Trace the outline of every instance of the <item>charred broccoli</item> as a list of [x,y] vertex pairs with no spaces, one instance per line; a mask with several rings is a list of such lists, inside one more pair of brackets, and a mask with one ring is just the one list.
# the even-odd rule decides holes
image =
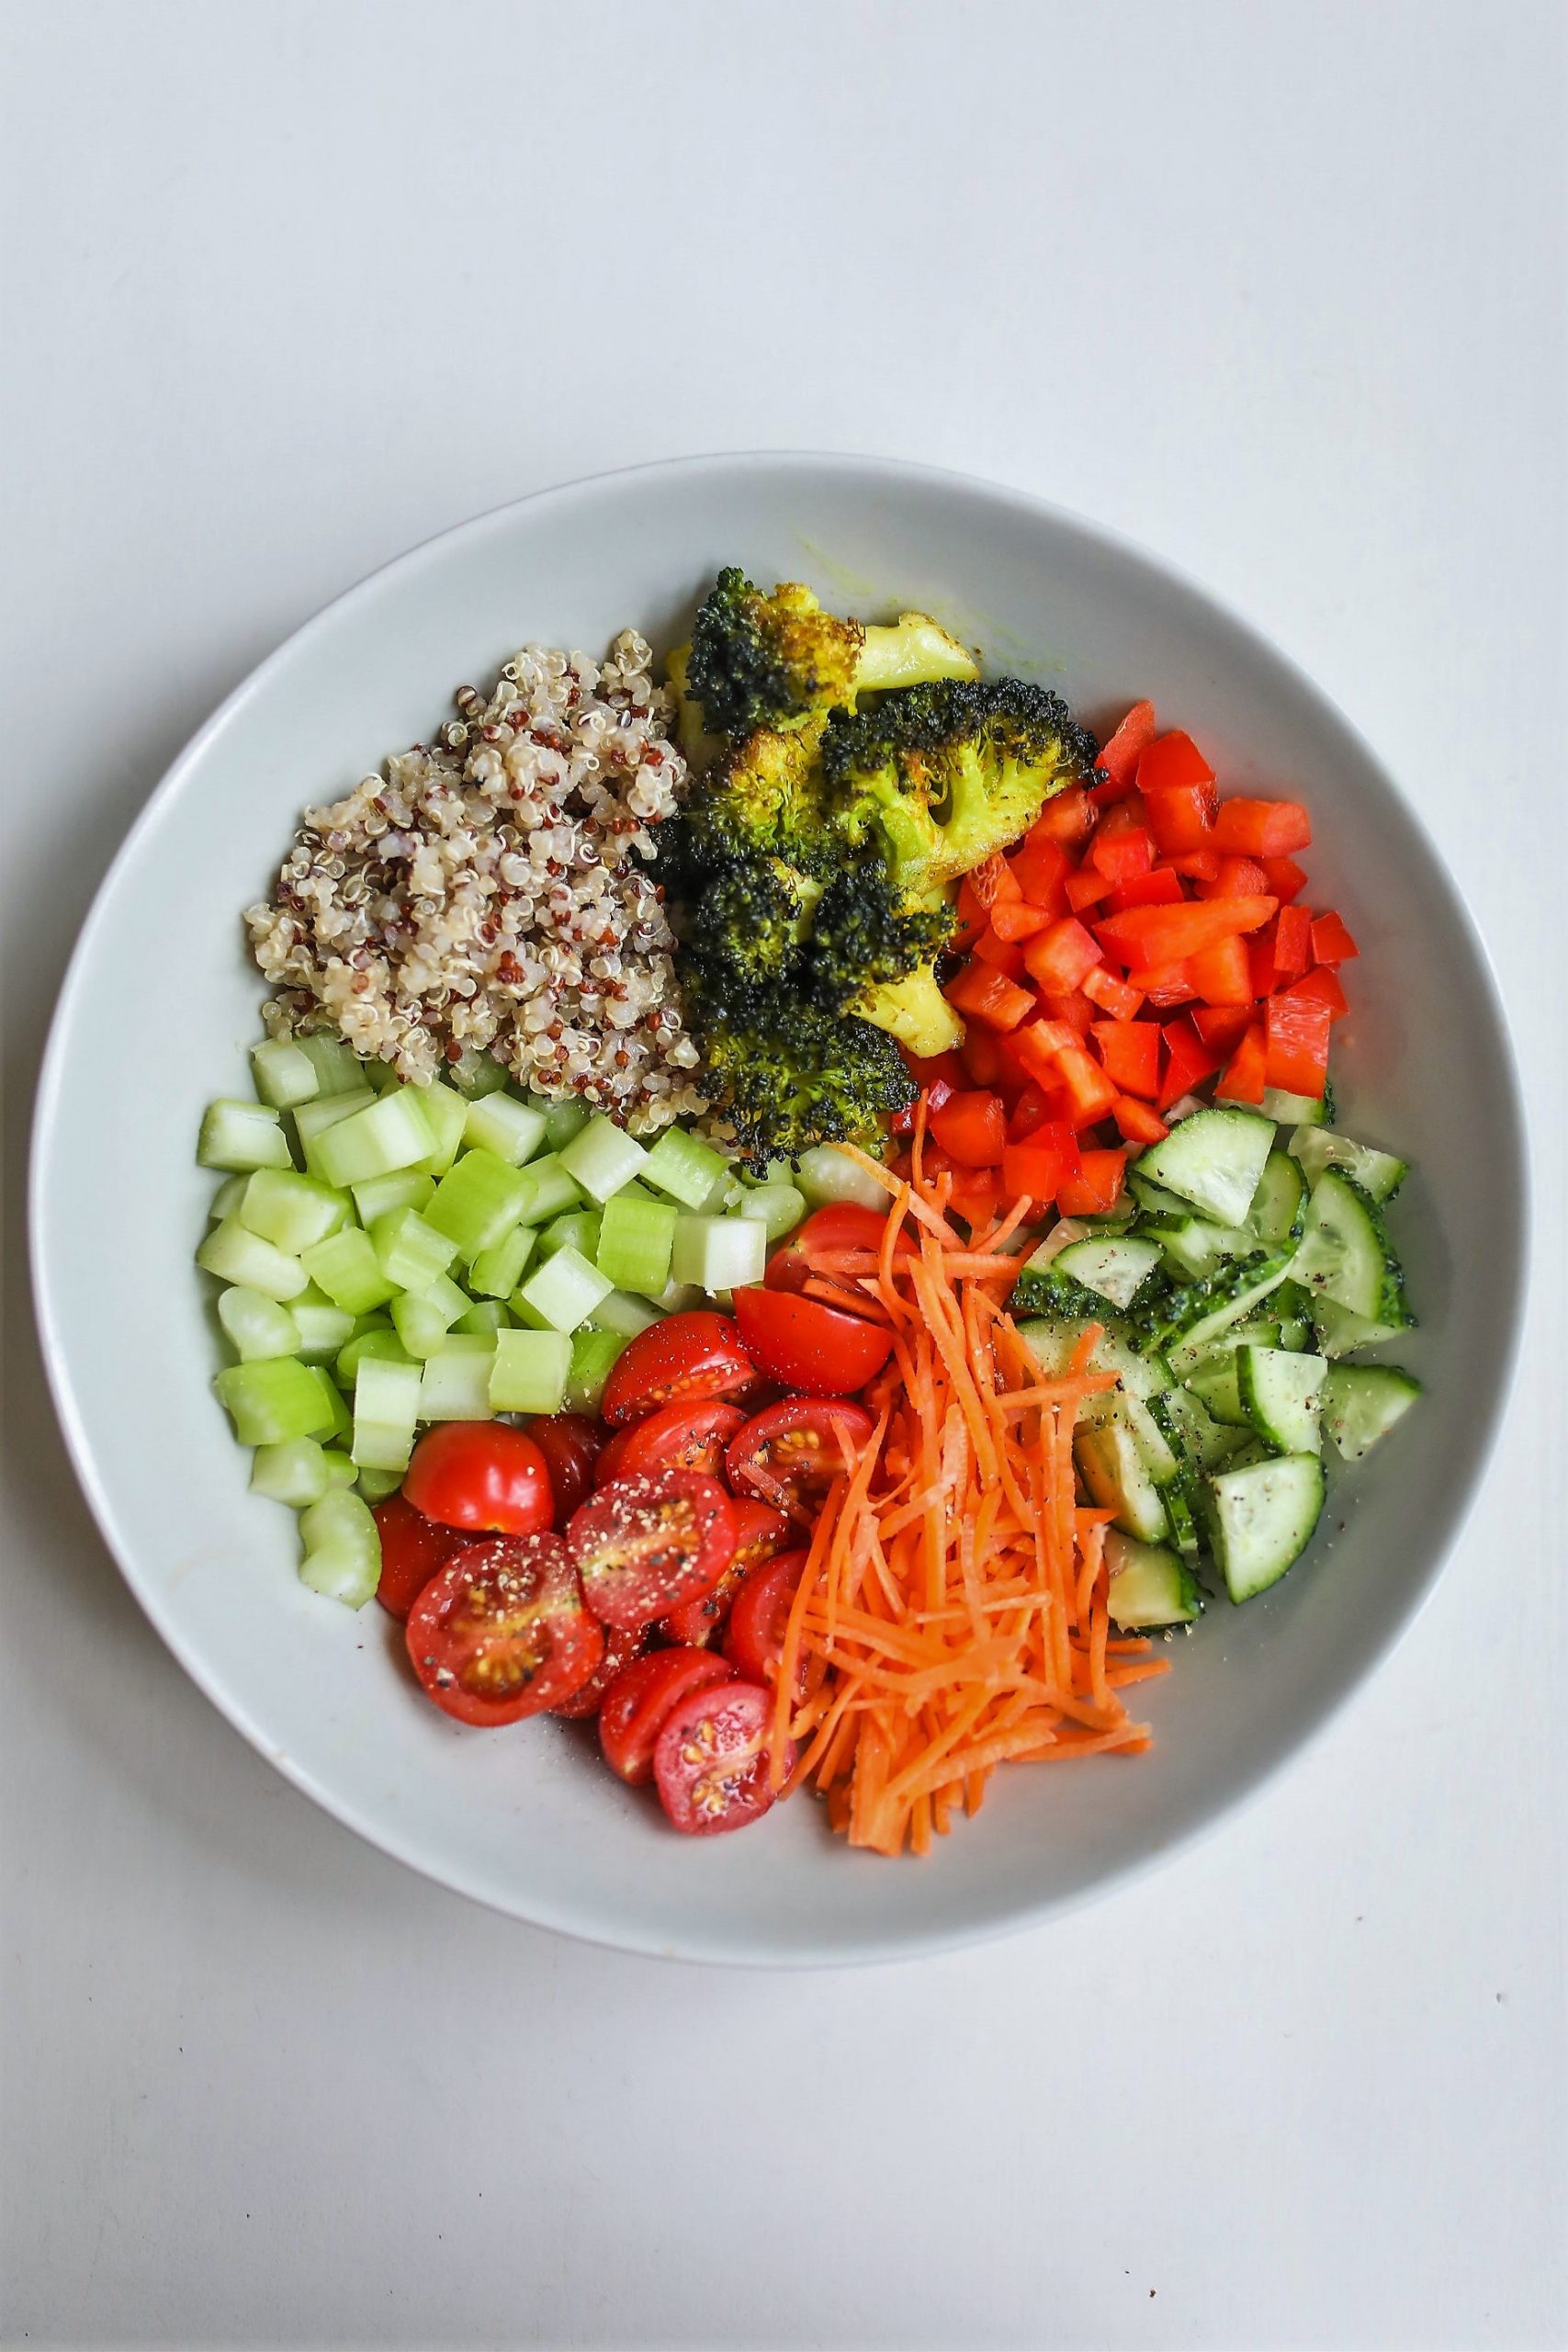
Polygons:
[[802,729],[786,732],[761,729],[726,749],[696,784],[686,803],[685,820],[693,855],[712,866],[738,858],[782,857],[802,872],[819,873],[833,866],[830,810],[818,752],[821,724],[815,722]]
[[687,1014],[703,1051],[705,1084],[744,1151],[760,1166],[774,1157],[795,1158],[819,1142],[853,1141],[876,1153],[884,1143],[883,1116],[912,1102],[915,1090],[893,1036],[853,1016],[831,1014],[783,990],[767,997],[750,992],[742,1008],[733,1010],[699,986],[688,994]]
[[859,693],[941,679],[974,679],[978,673],[972,655],[928,616],[906,613],[891,627],[870,627],[827,613],[808,587],[784,582],[767,597],[736,567],[725,569],[696,615],[690,645],[671,661],[683,702],[695,702],[708,733],[735,740],[762,729],[786,729],[835,707],[853,708]]

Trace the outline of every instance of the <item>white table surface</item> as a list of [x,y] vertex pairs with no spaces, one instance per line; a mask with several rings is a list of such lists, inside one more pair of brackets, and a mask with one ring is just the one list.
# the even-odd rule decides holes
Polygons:
[[[545,6],[382,0],[24,0],[4,15],[6,756],[10,1495],[4,1521],[4,2334],[9,2343],[1531,2347],[1565,2342],[1563,1274],[1564,21],[1554,5],[873,5]],[[120,834],[181,741],[253,662],[339,587],[447,522],[555,480],[681,451],[773,446],[893,452],[1016,481],[1148,540],[1269,628],[1355,717],[1419,802],[1485,928],[1509,1003],[1538,1126],[1540,1232],[1529,1359],[1483,1503],[1433,1602],[1395,1658],[1292,1774],[1179,1865],[1045,1931],[919,1967],[815,1975],[707,1973],[582,1949],[472,1909],[357,1843],[267,1769],[198,1697],[141,1620],[77,1499],[40,1384],[27,1308],[19,1173],[40,1032],[73,933]]]

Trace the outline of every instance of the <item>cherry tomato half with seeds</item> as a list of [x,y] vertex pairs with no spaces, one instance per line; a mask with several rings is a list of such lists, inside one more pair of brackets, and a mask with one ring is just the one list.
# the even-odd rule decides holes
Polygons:
[[874,1425],[866,1410],[846,1400],[793,1397],[767,1408],[746,1423],[727,1450],[727,1470],[735,1492],[764,1500],[800,1524],[811,1527],[831,1486],[872,1438]]
[[597,1467],[594,1485],[602,1487],[621,1476],[651,1475],[661,1469],[681,1467],[699,1470],[711,1476],[721,1476],[726,1447],[747,1417],[739,1408],[715,1398],[694,1404],[681,1403],[663,1407],[616,1433],[605,1446]]
[[495,1728],[551,1709],[581,1687],[595,1670],[604,1651],[602,1628],[587,1610],[567,1545],[552,1532],[537,1532],[524,1536],[503,1535],[464,1545],[416,1599],[405,1629],[410,1657],[426,1694],[441,1710],[468,1724]]
[[604,1628],[604,1655],[589,1679],[548,1711],[557,1717],[567,1720],[586,1720],[597,1716],[607,1690],[626,1668],[647,1653],[653,1630],[648,1627],[628,1628],[612,1627]]
[[[773,1687],[783,1657],[789,1613],[809,1554],[802,1547],[771,1559],[757,1568],[746,1581],[734,1601],[723,1644],[723,1654],[741,1678]],[[805,1698],[821,1681],[826,1668],[819,1657],[801,1659],[796,1678],[796,1697]]]
[[547,1460],[536,1442],[523,1431],[502,1422],[445,1422],[429,1429],[414,1448],[401,1489],[408,1502],[426,1517],[446,1525],[478,1532],[531,1533],[550,1528],[556,1511]]
[[598,1423],[581,1415],[562,1413],[532,1420],[526,1433],[544,1456],[549,1476],[554,1504],[553,1525],[561,1532],[570,1517],[592,1490],[596,1464],[604,1442]]
[[736,1549],[730,1565],[711,1591],[677,1608],[659,1622],[658,1632],[671,1642],[693,1646],[713,1645],[728,1621],[735,1597],[751,1571],[793,1544],[795,1532],[784,1514],[753,1499],[744,1498],[735,1501]]
[[613,1426],[620,1427],[672,1403],[741,1396],[754,1386],[757,1377],[730,1317],[701,1310],[670,1315],[635,1337],[615,1362],[606,1381],[601,1408],[603,1418]]
[[666,1719],[682,1699],[700,1690],[736,1679],[727,1659],[705,1649],[673,1647],[651,1652],[625,1669],[606,1693],[599,1715],[600,1744],[606,1762],[627,1785],[642,1785],[653,1778],[653,1750]]
[[[757,1683],[728,1681],[686,1695],[667,1717],[654,1747],[654,1776],[661,1804],[674,1828],[687,1835],[710,1835],[740,1828],[768,1811],[775,1800],[768,1764],[773,1707],[773,1695]],[[782,1760],[785,1779],[795,1761],[794,1743],[788,1743]]]
[[437,1523],[415,1510],[400,1490],[372,1507],[381,1544],[381,1569],[376,1598],[392,1617],[403,1622],[420,1593],[468,1539],[461,1532]]
[[736,1320],[743,1346],[759,1371],[780,1385],[808,1394],[840,1397],[862,1387],[886,1364],[893,1350],[893,1332],[884,1326],[807,1297],[762,1287],[744,1287],[735,1294]]
[[[842,1274],[818,1274],[806,1262],[806,1250],[881,1253],[887,1220],[883,1214],[852,1203],[826,1204],[812,1213],[769,1260],[764,1275],[764,1288],[801,1293],[811,1279],[827,1280],[842,1288],[846,1311],[866,1312],[870,1302],[852,1287],[852,1278]],[[901,1227],[894,1247],[897,1255],[911,1254],[915,1245],[907,1227]]]
[[735,1513],[732,1499],[716,1480],[694,1471],[678,1469],[619,1481],[603,1488],[572,1517],[567,1537],[589,1608],[605,1624],[631,1627],[645,1624],[714,1588],[728,1566],[735,1550]]

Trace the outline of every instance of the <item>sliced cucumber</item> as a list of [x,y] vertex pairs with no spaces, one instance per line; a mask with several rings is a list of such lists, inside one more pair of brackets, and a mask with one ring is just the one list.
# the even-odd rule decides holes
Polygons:
[[[1109,1320],[1100,1325],[1100,1335],[1089,1360],[1092,1370],[1113,1372],[1127,1393],[1145,1398],[1171,1387],[1170,1373],[1157,1351],[1140,1352],[1124,1327]],[[1065,1377],[1080,1338],[1090,1327],[1089,1320],[1039,1316],[1021,1323],[1018,1330],[1048,1380]]]
[[1271,1151],[1267,1159],[1247,1219],[1248,1229],[1260,1241],[1277,1247],[1298,1234],[1306,1201],[1307,1184],[1298,1162],[1282,1151]]
[[1280,1090],[1265,1088],[1260,1107],[1263,1114],[1280,1125],[1315,1127],[1325,1125],[1328,1114],[1325,1100],[1289,1093]]
[[1172,1374],[1181,1378],[1201,1362],[1224,1331],[1248,1319],[1258,1304],[1283,1282],[1292,1264],[1292,1252],[1287,1250],[1235,1263],[1205,1283],[1192,1284],[1166,1302],[1162,1314],[1148,1329],[1145,1343],[1166,1348]]
[[1329,1167],[1316,1179],[1309,1199],[1302,1240],[1291,1270],[1293,1280],[1373,1321],[1398,1328],[1407,1319],[1402,1275],[1376,1204],[1340,1169]]
[[1215,1421],[1231,1428],[1252,1428],[1251,1418],[1241,1397],[1237,1361],[1241,1349],[1225,1351],[1187,1374],[1185,1389],[1197,1398]]
[[1060,1250],[1051,1262],[1055,1272],[1099,1294],[1116,1308],[1127,1309],[1160,1261],[1159,1243],[1129,1236],[1083,1238]]
[[1218,1473],[1208,1481],[1208,1517],[1215,1558],[1232,1601],[1240,1604],[1272,1586],[1287,1572],[1307,1545],[1321,1513],[1325,1493],[1324,1471],[1317,1454],[1283,1455]]
[[1257,1247],[1256,1237],[1245,1227],[1222,1227],[1190,1214],[1175,1217],[1163,1216],[1147,1217],[1144,1229],[1156,1242],[1174,1274],[1182,1282],[1203,1281],[1214,1274],[1230,1260],[1251,1253]]
[[1289,1152],[1301,1164],[1309,1183],[1314,1183],[1326,1167],[1340,1168],[1375,1203],[1382,1204],[1392,1198],[1408,1172],[1408,1162],[1324,1126],[1302,1125],[1291,1136]]
[[1142,1173],[1142,1165],[1139,1161],[1127,1170],[1127,1188],[1142,1213],[1152,1216],[1169,1216],[1180,1219],[1191,1215],[1190,1204],[1156,1183]]
[[1318,1355],[1290,1352],[1281,1349],[1246,1345],[1236,1350],[1234,1358],[1239,1399],[1254,1430],[1269,1445],[1280,1454],[1315,1453],[1321,1450],[1321,1426],[1326,1363]]
[[1404,1335],[1413,1317],[1399,1324],[1382,1322],[1358,1314],[1325,1296],[1313,1298],[1311,1313],[1318,1351],[1332,1361]]
[[1170,1548],[1141,1542],[1113,1530],[1106,1537],[1105,1558],[1109,1575],[1108,1608],[1111,1620],[1124,1630],[1136,1631],[1190,1623],[1200,1614],[1203,1600],[1196,1579],[1184,1560]]
[[1324,1424],[1338,1453],[1347,1460],[1359,1460],[1390,1430],[1421,1395],[1421,1383],[1396,1367],[1336,1365],[1329,1369],[1325,1378]]
[[1232,1430],[1224,1427],[1193,1391],[1190,1382],[1149,1400],[1149,1408],[1173,1442],[1197,1473],[1203,1473],[1224,1465],[1235,1450],[1237,1441]]
[[1113,1512],[1116,1525],[1143,1542],[1157,1543],[1168,1536],[1169,1527],[1158,1485],[1150,1470],[1139,1440],[1122,1413],[1112,1411],[1090,1426],[1080,1426],[1075,1440],[1075,1455],[1081,1476],[1095,1502]]
[[1145,1151],[1135,1164],[1137,1172],[1188,1202],[1219,1225],[1235,1226],[1247,1219],[1274,1137],[1273,1123],[1238,1106],[1199,1111],[1172,1128],[1167,1136]]

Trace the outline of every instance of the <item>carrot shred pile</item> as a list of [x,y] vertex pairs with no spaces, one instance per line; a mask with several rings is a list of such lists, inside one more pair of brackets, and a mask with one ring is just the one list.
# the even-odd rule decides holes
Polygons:
[[881,1250],[819,1252],[823,1282],[854,1289],[894,1332],[894,1355],[863,1398],[876,1418],[874,1439],[830,1487],[791,1608],[775,1688],[773,1770],[782,1783],[790,1738],[804,1743],[788,1784],[816,1783],[832,1826],[854,1844],[886,1855],[927,1852],[957,1810],[976,1814],[998,1764],[1145,1750],[1150,1731],[1129,1716],[1121,1691],[1167,1669],[1145,1640],[1117,1638],[1110,1629],[1103,1548],[1109,1511],[1077,1505],[1071,1442],[1085,1399],[1113,1385],[1112,1375],[1088,1370],[1097,1333],[1086,1332],[1066,1376],[1046,1381],[1004,1306],[1017,1264],[1003,1248],[1023,1206],[966,1238],[946,1216],[947,1179],[924,1180],[922,1101],[908,1180],[855,1153],[892,1196]]

